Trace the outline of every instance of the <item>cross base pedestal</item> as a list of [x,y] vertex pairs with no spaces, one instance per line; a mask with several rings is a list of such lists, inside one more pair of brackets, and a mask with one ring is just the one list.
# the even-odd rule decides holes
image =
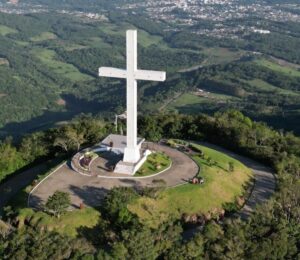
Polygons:
[[[151,153],[152,152],[148,150],[147,149],[136,163],[125,162],[123,159],[123,161],[119,161],[116,165],[114,172],[120,174],[134,175],[140,168],[144,163],[147,159],[147,158]],[[140,154],[140,150],[138,149],[139,154]],[[125,153],[124,156],[125,158]]]
[[124,149],[124,153],[123,162],[128,163],[133,163],[133,164],[138,162],[139,161],[141,156],[140,152],[140,148],[141,147],[137,146],[133,148],[129,148],[127,147]]

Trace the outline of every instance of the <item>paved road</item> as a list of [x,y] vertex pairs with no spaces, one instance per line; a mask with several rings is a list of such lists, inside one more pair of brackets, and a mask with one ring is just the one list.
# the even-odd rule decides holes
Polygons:
[[[272,169],[246,157],[236,154],[226,149],[219,146],[204,142],[197,142],[204,146],[208,147],[226,154],[238,160],[252,170],[254,175],[255,181],[253,189],[251,194],[249,198],[246,202],[244,206],[239,212],[234,215],[234,217],[239,217],[244,220],[248,218],[255,209],[257,205],[259,205],[267,201],[273,194],[275,190],[276,184],[276,180]],[[202,228],[203,227],[197,226],[192,228],[185,231],[182,235],[185,240],[191,239],[196,233],[201,232]]]
[[242,209],[237,215],[243,219],[245,219],[250,216],[251,213],[255,210],[256,206],[265,202],[272,196],[275,190],[276,184],[276,180],[272,169],[246,157],[239,155],[230,151],[226,149],[206,142],[202,142],[201,144],[208,147],[224,153],[238,160],[252,170],[254,174],[255,182],[252,192],[249,198]]
[[163,179],[168,187],[179,185],[185,183],[189,179],[197,175],[199,168],[193,160],[183,153],[169,147],[153,144],[155,150],[162,151],[166,153],[172,160],[172,165],[170,169],[156,176],[141,179],[123,178],[115,178],[94,176],[83,176],[73,170],[66,164],[51,175],[33,191],[29,199],[29,206],[32,207],[38,208],[57,190],[68,192],[70,194],[72,205],[77,208],[81,202],[89,206],[99,206],[102,198],[103,198],[109,189],[119,186],[136,187],[154,186],[152,180]]
[[0,185],[0,211],[13,196],[22,189],[32,183],[32,182],[37,176],[37,175],[42,173],[47,170],[49,167],[46,163],[34,167],[23,172],[11,178],[11,179],[4,183]]

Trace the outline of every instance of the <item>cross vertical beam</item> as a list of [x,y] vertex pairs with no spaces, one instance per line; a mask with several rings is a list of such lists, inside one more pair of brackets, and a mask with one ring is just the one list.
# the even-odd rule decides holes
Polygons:
[[135,78],[135,74],[137,70],[137,32],[134,30],[128,30],[126,33],[126,47],[127,69],[127,91],[126,89],[127,102],[127,147],[125,148],[123,161],[128,162],[135,162],[139,160],[140,156],[140,152],[137,145],[137,82]]

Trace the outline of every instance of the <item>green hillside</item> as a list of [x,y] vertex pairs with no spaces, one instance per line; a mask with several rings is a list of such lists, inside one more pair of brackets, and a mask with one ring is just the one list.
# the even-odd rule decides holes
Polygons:
[[[191,114],[202,112],[211,113],[229,108],[236,108],[258,120],[264,120],[276,127],[294,131],[300,134],[300,129],[293,122],[300,119],[300,111],[299,66],[287,55],[286,60],[270,57],[274,54],[281,58],[287,47],[297,58],[297,49],[293,48],[294,40],[283,45],[283,36],[277,35],[278,42],[283,46],[281,53],[271,47],[265,55],[252,52],[254,47],[259,50],[265,48],[265,39],[248,37],[239,41],[227,40],[221,41],[187,32],[168,31],[170,25],[152,22],[138,15],[129,16],[111,11],[107,20],[94,21],[65,14],[47,13],[24,15],[0,14],[0,95],[3,106],[0,113],[0,136],[17,135],[49,127],[61,121],[66,121],[81,113],[90,113],[107,117],[125,110],[125,81],[99,78],[97,71],[100,66],[125,67],[125,30],[129,28],[138,28],[139,58],[139,67],[167,71],[167,81],[162,83],[148,82],[139,82],[139,111],[146,113],[168,111]],[[277,44],[276,39],[271,39]]]

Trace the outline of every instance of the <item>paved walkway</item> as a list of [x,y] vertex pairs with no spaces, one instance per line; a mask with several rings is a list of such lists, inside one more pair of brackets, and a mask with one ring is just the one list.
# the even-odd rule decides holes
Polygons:
[[7,181],[0,185],[0,211],[1,211],[11,198],[22,189],[32,183],[35,178],[40,174],[47,170],[50,167],[45,163],[36,166],[30,169],[24,171],[13,177]]
[[148,187],[155,186],[153,180],[161,179],[165,181],[167,186],[170,187],[186,183],[187,180],[197,175],[199,168],[193,160],[183,153],[169,147],[153,144],[152,149],[165,152],[172,159],[172,165],[170,169],[154,177],[140,178],[132,178],[128,177],[118,178],[109,178],[109,176],[102,177],[96,176],[85,176],[81,175],[70,168],[69,165],[65,164],[46,179],[39,185],[38,185],[29,198],[28,205],[31,207],[39,208],[47,199],[50,196],[57,190],[68,192],[71,197],[72,205],[77,208],[82,202],[89,206],[99,206],[103,198],[109,189],[119,186],[136,187]]
[[245,219],[250,216],[250,214],[254,211],[256,206],[261,204],[267,201],[273,194],[275,190],[276,184],[276,180],[272,169],[246,157],[239,155],[230,151],[226,149],[206,142],[202,142],[201,144],[205,146],[224,153],[238,160],[252,170],[254,174],[255,182],[252,192],[249,198],[242,209],[237,215],[243,219]]

